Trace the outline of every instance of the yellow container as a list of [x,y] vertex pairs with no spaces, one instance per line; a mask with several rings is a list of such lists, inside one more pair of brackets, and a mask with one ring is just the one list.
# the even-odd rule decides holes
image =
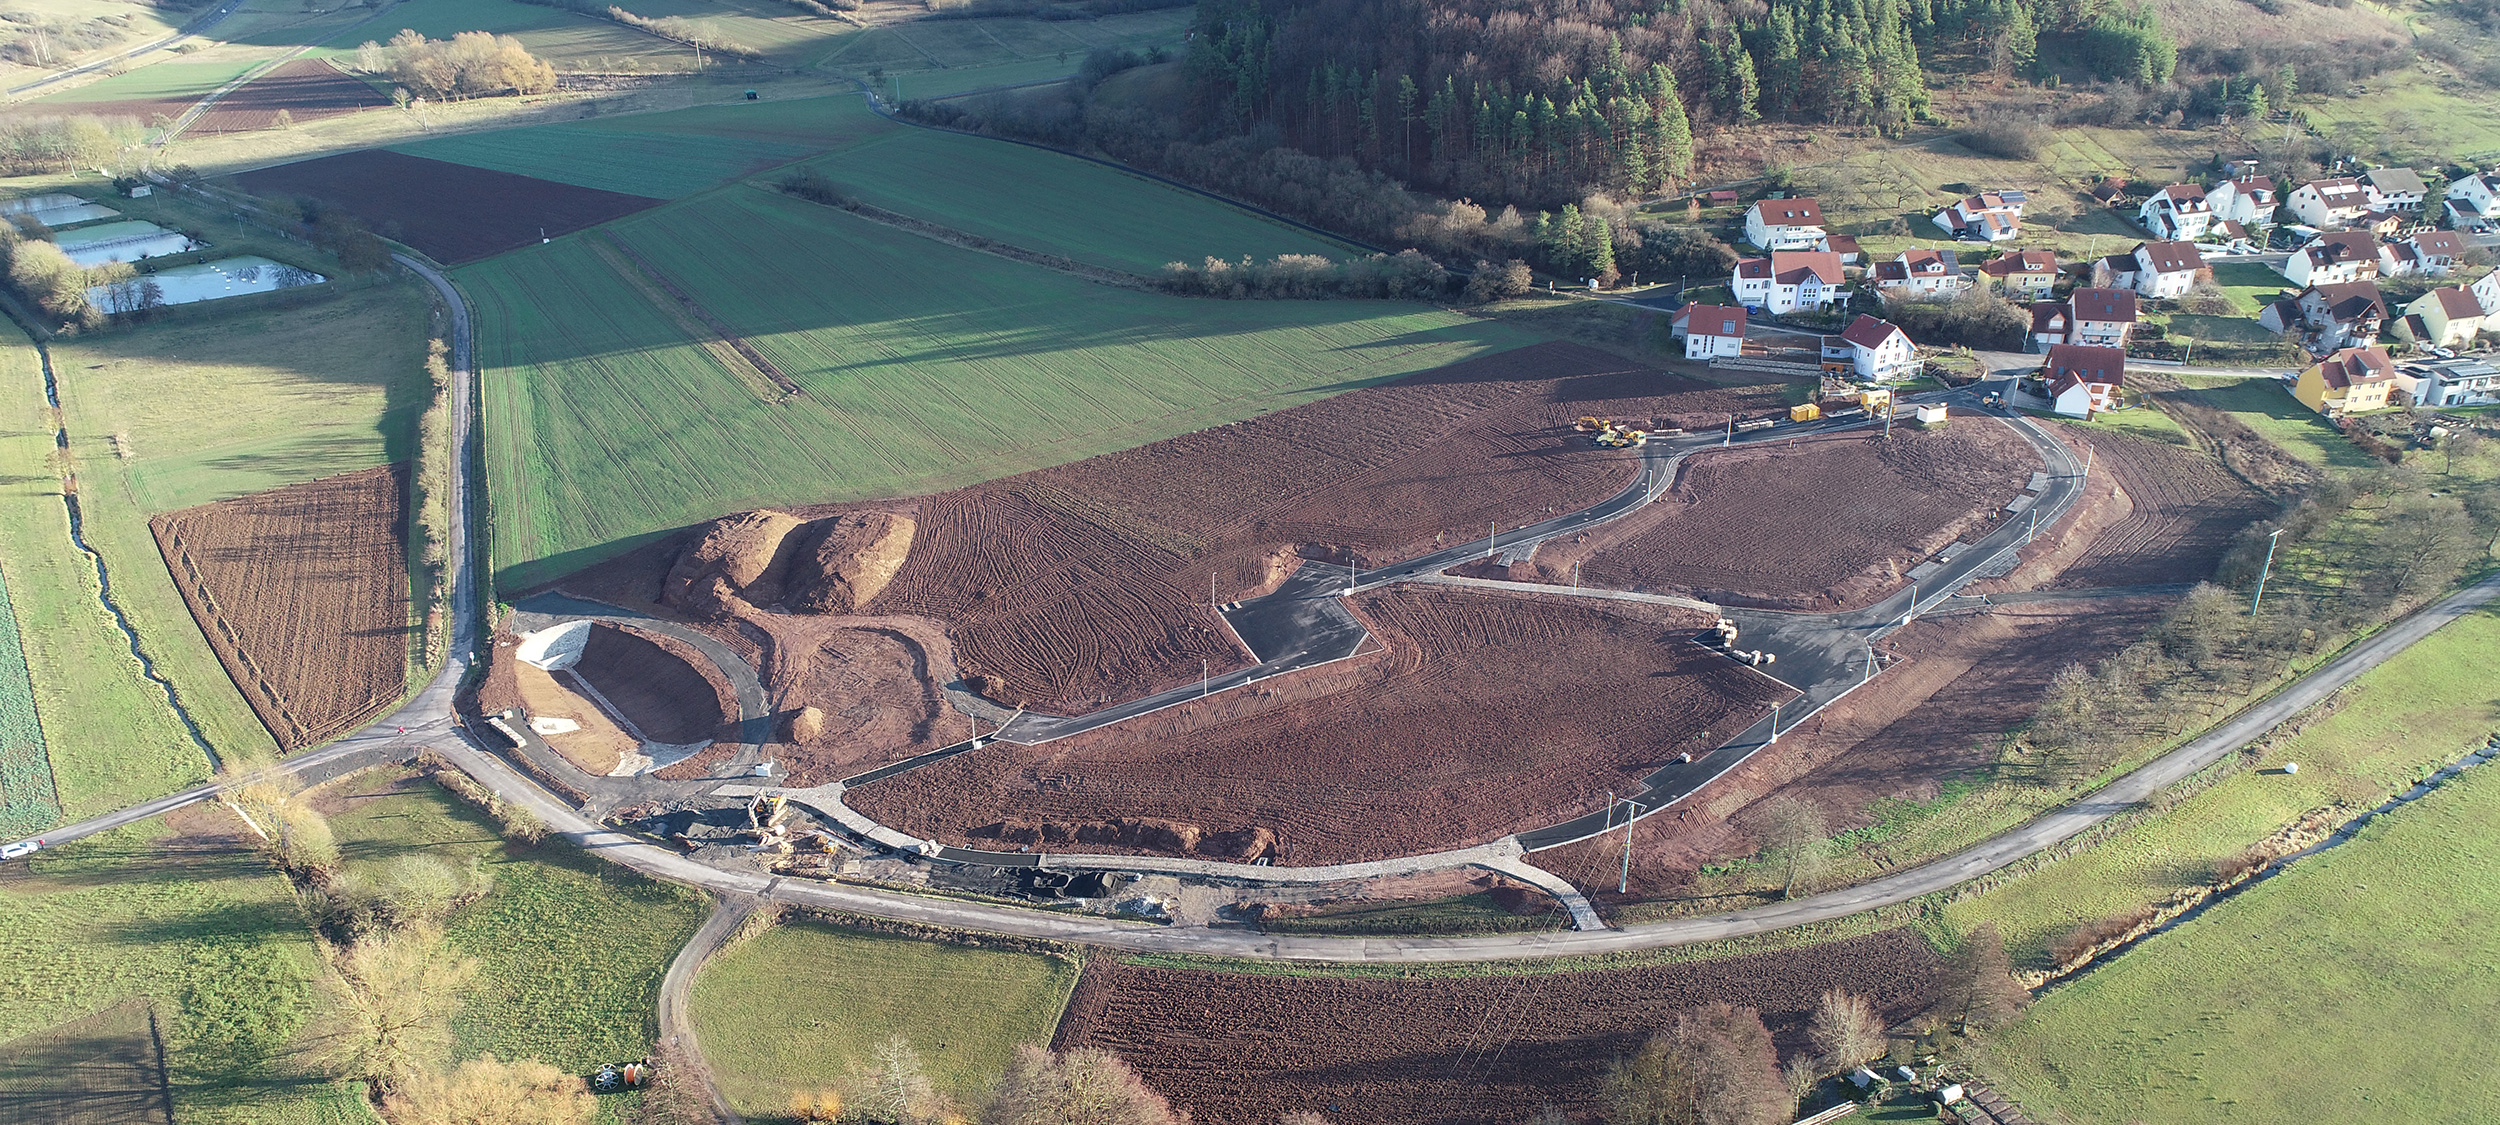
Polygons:
[[1818,404],[1807,403],[1794,406],[1790,413],[1791,422],[1808,422],[1818,420],[1821,416],[1821,410]]

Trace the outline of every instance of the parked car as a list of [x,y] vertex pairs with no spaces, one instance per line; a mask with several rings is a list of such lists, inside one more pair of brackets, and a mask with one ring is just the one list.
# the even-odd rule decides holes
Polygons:
[[43,846],[43,841],[39,839],[16,842],[0,847],[0,860],[12,860],[33,854]]

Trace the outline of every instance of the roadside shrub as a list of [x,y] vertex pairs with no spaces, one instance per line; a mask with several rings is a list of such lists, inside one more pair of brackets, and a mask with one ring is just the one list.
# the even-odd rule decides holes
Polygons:
[[1964,147],[1983,154],[2006,159],[2034,160],[2048,139],[2048,130],[2037,118],[2012,110],[1994,109],[1983,113],[1972,121],[1971,126],[1957,138]]
[[1183,295],[1239,299],[1430,299],[1444,295],[1451,289],[1451,275],[1440,264],[1411,249],[1395,255],[1376,254],[1339,263],[1319,255],[1286,254],[1259,264],[1246,257],[1238,264],[1209,256],[1199,266],[1177,261],[1167,264],[1159,283],[1165,290]]
[[1499,266],[1480,258],[1464,290],[1464,296],[1470,303],[1483,303],[1504,298],[1519,296],[1529,292],[1533,285],[1533,274],[1526,264],[1514,258]]
[[2051,945],[2050,952],[2055,966],[2068,966],[2089,955],[2103,944],[2127,934],[2148,923],[2158,916],[2158,908],[2145,906],[2086,923],[2076,927]]
[[848,210],[856,210],[863,204],[838,184],[811,169],[798,169],[783,178],[777,185],[783,192],[816,203]]
[[552,66],[529,54],[516,38],[479,31],[460,32],[447,40],[431,40],[412,30],[404,29],[390,39],[384,50],[393,80],[423,96],[438,98],[467,98],[508,94],[540,94],[554,89],[556,78]]

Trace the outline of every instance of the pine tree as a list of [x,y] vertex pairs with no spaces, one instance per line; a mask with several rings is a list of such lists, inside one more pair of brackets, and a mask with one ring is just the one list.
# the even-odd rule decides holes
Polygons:
[[1591,215],[1586,220],[1587,228],[1583,243],[1586,264],[1583,275],[1607,283],[1617,275],[1610,225],[1603,216]]
[[2244,111],[2251,122],[2262,122],[2271,111],[2266,90],[2263,84],[2252,82],[2245,96],[2244,103]]
[[1774,8],[1770,22],[1771,48],[1765,74],[1768,109],[1772,116],[1787,118],[1797,113],[1803,73],[1795,19],[1788,8]]
[[1396,96],[1396,110],[1401,132],[1400,139],[1399,160],[1401,164],[1410,164],[1413,157],[1412,134],[1415,123],[1419,91],[1411,75],[1401,73],[1398,77]]
[[1730,83],[1734,103],[1731,108],[1732,115],[1739,124],[1748,124],[1760,119],[1759,103],[1759,86],[1754,62],[1750,54],[1732,34],[1727,52],[1732,73]]
[[2286,62],[2280,68],[2276,76],[2272,98],[2277,102],[2288,105],[2297,94],[2299,89],[2296,70],[2292,63]]

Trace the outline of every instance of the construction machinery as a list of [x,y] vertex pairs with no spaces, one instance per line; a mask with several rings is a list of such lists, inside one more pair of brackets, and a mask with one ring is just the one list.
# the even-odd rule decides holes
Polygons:
[[1582,416],[1574,422],[1574,429],[1580,432],[1596,432],[1611,428],[1613,424],[1610,420],[1591,416]]
[[1631,448],[1645,445],[1649,437],[1648,431],[1623,427],[1610,422],[1595,434],[1592,440],[1596,445],[1606,448]]

